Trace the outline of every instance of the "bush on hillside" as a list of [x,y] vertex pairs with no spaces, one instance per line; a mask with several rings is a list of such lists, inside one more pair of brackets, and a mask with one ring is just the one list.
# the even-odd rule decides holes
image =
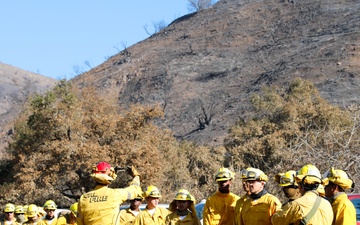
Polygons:
[[[225,166],[238,173],[242,168],[250,166],[262,169],[271,178],[267,185],[271,192],[281,196],[280,190],[274,185],[273,176],[277,173],[292,169],[298,170],[305,164],[313,162],[323,173],[332,166],[349,171],[355,181],[359,183],[359,157],[358,152],[360,136],[359,131],[360,123],[357,109],[347,110],[332,106],[322,99],[312,83],[298,79],[285,88],[267,87],[259,94],[252,97],[253,111],[253,118],[249,120],[242,120],[232,127],[223,147],[212,148],[188,142],[177,142],[170,131],[155,125],[152,121],[163,116],[163,110],[158,106],[133,105],[128,109],[122,109],[115,105],[116,99],[100,99],[95,90],[90,88],[79,92],[75,91],[68,82],[61,81],[57,87],[43,95],[37,95],[30,102],[27,109],[16,123],[13,140],[7,149],[12,158],[0,165],[0,191],[7,194],[2,203],[26,204],[33,203],[41,205],[48,199],[53,199],[59,205],[68,206],[79,198],[81,194],[94,188],[95,184],[89,175],[92,167],[100,161],[107,161],[113,166],[117,165],[123,167],[133,165],[140,171],[143,190],[150,184],[158,186],[162,192],[162,202],[170,202],[177,190],[184,188],[189,190],[198,200],[206,198],[217,190],[217,185],[213,176],[220,167]],[[125,187],[132,177],[123,172],[118,172],[118,177],[111,187]],[[242,195],[241,183],[236,177],[232,186],[232,192]]]
[[[148,185],[152,184],[158,186],[162,191],[165,201],[170,201],[176,191],[181,188],[187,188],[200,198],[204,198],[207,194],[206,186],[198,187],[207,183],[216,168],[220,166],[223,160],[220,153],[215,163],[212,159],[217,152],[206,147],[201,147],[185,143],[179,144],[169,130],[163,129],[153,124],[152,120],[164,116],[161,108],[157,106],[152,107],[135,105],[126,111],[113,104],[114,99],[100,99],[93,88],[87,89],[77,93],[68,82],[61,81],[56,88],[43,95],[37,95],[30,102],[27,110],[16,123],[13,141],[7,150],[14,158],[2,168],[8,168],[7,175],[2,181],[1,191],[8,194],[3,203],[12,202],[19,204],[35,203],[41,205],[48,199],[52,199],[60,205],[69,205],[79,198],[81,194],[94,188],[95,184],[89,176],[92,166],[101,161],[107,161],[113,166],[117,165],[123,167],[133,165],[140,171],[143,190]],[[114,187],[123,187],[127,185],[131,178],[127,173],[119,172],[117,180],[110,185]],[[5,175],[5,169],[0,172]],[[202,174],[198,179],[197,174]]]
[[359,112],[341,109],[331,105],[320,97],[319,93],[312,83],[297,78],[287,88],[271,87],[264,88],[261,94],[254,95],[251,100],[255,114],[253,118],[247,121],[243,120],[239,122],[231,128],[225,146],[228,152],[227,161],[237,170],[249,166],[262,169],[273,180],[274,175],[279,172],[284,172],[288,170],[299,170],[303,165],[311,163],[317,166],[322,173],[328,170],[331,166],[348,171],[355,181],[359,181],[359,157],[358,153],[360,136],[359,129]]

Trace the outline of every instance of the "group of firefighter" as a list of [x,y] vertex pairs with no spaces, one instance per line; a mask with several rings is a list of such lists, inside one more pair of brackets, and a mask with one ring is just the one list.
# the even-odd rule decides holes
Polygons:
[[6,204],[3,210],[4,214],[4,221],[1,222],[1,225],[21,225],[19,224],[28,225],[32,224],[35,225],[48,225],[52,224],[55,225],[59,225],[76,224],[76,218],[78,206],[78,203],[75,203],[70,206],[70,212],[65,211],[61,212],[56,218],[55,212],[57,208],[56,203],[52,200],[47,200],[42,208],[34,204],[26,205],[15,205],[11,203]]
[[[214,177],[219,187],[214,194],[207,198],[203,210],[203,225],[296,225],[301,224],[306,225],[356,225],[356,210],[344,191],[353,187],[353,182],[345,171],[332,168],[322,177],[319,170],[313,165],[309,164],[296,171],[292,170],[277,174],[275,178],[288,200],[286,203],[282,204],[277,197],[267,192],[266,187],[269,178],[264,172],[256,168],[248,168],[241,171],[241,179],[245,194],[241,197],[231,192],[230,188],[235,174],[227,168],[220,168]],[[82,195],[79,201],[70,207],[70,213],[54,218],[54,212],[57,206],[54,201],[48,199],[43,208],[46,213],[42,214],[36,205],[29,205],[26,211],[23,207],[20,211],[26,217],[21,219],[17,215],[19,208],[9,203],[4,207],[5,220],[2,224],[11,224],[63,225],[67,224],[92,225],[201,225],[195,209],[195,198],[186,189],[180,189],[167,209],[157,205],[161,196],[160,190],[155,186],[148,186],[144,192],[140,189],[140,174],[133,166],[129,171],[133,178],[128,187],[124,188],[113,188],[107,187],[117,176],[113,167],[106,162],[100,162],[93,169],[91,175],[97,184],[95,189]],[[119,205],[128,200],[131,202],[129,208],[120,210]],[[145,199],[147,207],[141,211],[139,207]]]

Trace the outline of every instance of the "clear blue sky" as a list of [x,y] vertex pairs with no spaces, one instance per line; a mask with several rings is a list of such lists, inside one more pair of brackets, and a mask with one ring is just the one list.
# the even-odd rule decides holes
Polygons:
[[0,62],[56,79],[71,79],[80,70],[84,71],[89,70],[89,66],[94,67],[104,62],[108,58],[123,49],[125,44],[128,47],[149,37],[144,28],[147,25],[149,31],[153,31],[154,24],[164,21],[167,25],[175,19],[188,13],[188,0],[86,0],[61,0],[56,1],[46,0],[0,0],[0,25],[1,29],[0,42]]

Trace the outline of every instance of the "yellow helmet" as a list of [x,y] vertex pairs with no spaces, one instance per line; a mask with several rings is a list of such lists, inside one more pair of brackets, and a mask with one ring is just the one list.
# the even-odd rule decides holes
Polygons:
[[4,212],[14,212],[15,210],[15,206],[13,204],[9,203],[5,205]]
[[184,189],[180,189],[176,194],[174,199],[169,205],[169,209],[171,212],[175,212],[177,208],[177,201],[191,201],[190,205],[189,206],[189,210],[192,212],[196,212],[195,205],[195,199],[190,193],[190,192]]
[[284,173],[279,173],[275,175],[274,178],[277,183],[280,183],[280,178],[286,174]]
[[139,200],[143,201],[144,199],[145,198],[141,195],[139,194],[132,199],[130,200],[136,200],[134,199]]
[[41,217],[43,217],[47,215],[47,214],[43,207],[38,207],[38,211],[39,211],[38,215]]
[[326,185],[328,185],[329,182],[333,183],[339,186],[343,189],[348,189],[352,187],[353,183],[353,182],[348,176],[346,172],[342,170],[336,170],[332,167],[329,171],[326,172],[324,176],[325,178],[322,182]]
[[176,194],[174,200],[180,200],[185,201],[187,200],[195,202],[195,198],[189,193],[190,192],[184,189],[180,189]]
[[53,200],[47,200],[44,205],[44,207],[43,205],[44,210],[56,210],[57,208],[57,206]]
[[24,214],[25,212],[24,208],[22,207],[24,206],[18,205],[15,207],[15,214]]
[[234,173],[228,169],[223,167],[221,168],[220,168],[215,177],[215,179],[217,182],[220,181],[225,181],[230,180],[234,178]]
[[291,170],[284,173],[280,173],[276,175],[275,174],[275,179],[279,184],[279,186],[283,187],[290,186],[292,185],[297,186],[297,183],[295,181],[296,171],[292,170]]
[[160,198],[162,197],[160,191],[156,186],[155,186],[152,185],[148,186],[144,194],[144,197],[147,198],[147,197]]
[[246,171],[247,171],[245,176],[247,177],[242,179],[251,180],[258,180],[267,182],[268,181],[268,177],[264,172],[259,169],[253,168],[247,168]]
[[249,168],[244,169],[240,171],[241,180],[242,179],[246,179],[247,177],[247,175],[250,168],[251,170],[250,166]]
[[33,217],[37,216],[39,212],[39,208],[34,204],[30,204],[27,209],[26,213],[27,217]]
[[321,179],[321,175],[319,170],[314,165],[310,164],[303,166],[297,173],[295,177],[296,181],[296,182],[300,183],[300,182],[308,184],[318,184],[322,183]]
[[77,216],[78,208],[78,202],[75,203],[70,206],[70,211],[76,216]]

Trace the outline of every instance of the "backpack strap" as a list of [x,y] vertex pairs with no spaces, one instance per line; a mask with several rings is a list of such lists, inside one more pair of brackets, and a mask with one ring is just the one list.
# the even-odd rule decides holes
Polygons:
[[321,197],[317,196],[316,200],[315,201],[314,205],[308,214],[300,221],[300,225],[306,225],[314,215],[318,209],[321,201]]

